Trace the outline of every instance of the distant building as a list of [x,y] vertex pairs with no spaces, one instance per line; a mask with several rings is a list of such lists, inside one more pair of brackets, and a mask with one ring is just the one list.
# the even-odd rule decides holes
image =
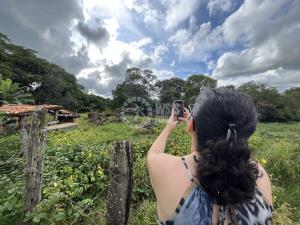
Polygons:
[[[0,133],[6,133],[7,131],[20,129],[22,123],[28,123],[32,115],[32,113],[36,111],[39,107],[45,107],[48,111],[48,128],[55,125],[65,123],[71,123],[76,124],[76,119],[78,116],[78,114],[64,109],[61,107],[63,106],[46,104],[42,105],[15,104],[8,104],[0,106],[0,111],[6,115],[7,119],[1,122],[0,123]],[[59,126],[62,127],[64,126]]]

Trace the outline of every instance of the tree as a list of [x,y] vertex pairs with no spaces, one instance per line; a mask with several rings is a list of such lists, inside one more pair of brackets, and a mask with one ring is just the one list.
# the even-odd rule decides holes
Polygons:
[[152,73],[154,72],[148,69],[144,70],[139,69],[141,68],[134,67],[132,68],[127,69],[126,74],[125,84],[137,85],[141,85],[145,87],[147,92],[150,94],[152,94],[155,90],[155,82],[157,81],[157,77]]
[[84,96],[84,98],[80,100],[82,103],[81,109],[84,111],[100,111],[98,112],[104,111],[110,108],[111,106],[111,100],[107,98],[103,98],[103,97],[92,94]]
[[245,83],[238,87],[238,90],[251,96],[253,101],[256,106],[257,110],[260,115],[260,120],[266,122],[283,121],[287,121],[293,119],[284,101],[283,96],[279,94],[277,90],[273,87],[270,87],[264,84],[257,83],[250,81],[251,82]]
[[159,81],[156,84],[157,89],[158,87],[158,96],[161,103],[171,103],[175,100],[178,99],[182,99],[184,95],[184,90],[185,82],[183,79],[175,77],[176,78],[172,78]]
[[287,90],[283,93],[283,97],[285,104],[288,108],[288,110],[290,113],[294,121],[295,120],[300,120],[300,87],[294,87]]
[[[67,72],[61,67],[36,56],[36,51],[12,44],[6,36],[0,33],[0,74],[2,74],[4,79],[10,79],[14,84],[17,83],[22,87],[27,87],[34,82],[41,83],[41,86],[35,91],[31,93],[36,104],[42,104],[46,103],[62,105],[66,108],[76,111],[84,111],[96,107],[94,103],[96,101],[102,102],[103,98],[96,96],[89,97],[89,94],[85,93],[83,87],[77,81],[74,75]],[[88,106],[89,102],[93,105],[90,107]],[[101,105],[100,109],[102,109]]]
[[215,80],[207,76],[203,75],[190,75],[185,82],[185,86],[184,91],[185,95],[184,96],[185,101],[189,104],[193,104],[194,103],[196,98],[200,93],[200,88],[204,86],[213,88],[216,87],[217,83],[217,80]]
[[12,83],[13,82],[9,79],[7,79],[3,80],[0,76],[0,105],[4,104],[13,103],[17,104],[20,103],[33,103],[33,101],[32,97],[29,93],[25,93],[25,91],[16,84]]
[[151,97],[155,89],[154,83],[157,79],[156,77],[151,70],[142,70],[138,68],[134,67],[135,68],[131,68],[127,69],[125,81],[122,83],[117,85],[115,89],[112,91],[113,99],[113,108],[120,108],[125,101],[132,97],[140,97],[150,102],[151,102]]

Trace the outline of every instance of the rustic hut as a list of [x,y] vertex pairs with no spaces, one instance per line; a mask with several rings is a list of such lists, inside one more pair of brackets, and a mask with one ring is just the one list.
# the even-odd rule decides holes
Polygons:
[[48,127],[61,123],[70,122],[76,125],[76,118],[78,117],[77,113],[73,113],[73,112],[62,109],[62,107],[58,105],[54,105],[46,104],[42,105],[14,104],[7,104],[0,106],[0,112],[6,114],[7,120],[0,122],[0,133],[4,133],[10,130],[18,130],[21,126],[22,123],[27,123],[28,118],[30,118],[33,112],[37,110],[38,107],[42,106],[48,110],[48,114],[52,116],[52,119],[48,118]]
[[60,122],[58,123],[71,122],[75,123],[76,122],[76,118],[78,118],[78,114],[64,109],[60,109],[58,110],[57,111],[57,120]]

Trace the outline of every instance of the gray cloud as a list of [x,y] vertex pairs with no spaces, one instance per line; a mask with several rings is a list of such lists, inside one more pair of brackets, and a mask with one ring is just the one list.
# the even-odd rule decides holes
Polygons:
[[93,92],[94,93],[105,97],[109,97],[112,95],[112,91],[116,86],[117,84],[122,82],[122,79],[119,78],[111,79],[107,85],[105,85],[99,82],[102,78],[102,73],[99,71],[94,71],[88,75],[88,78],[78,78],[78,82],[86,87],[87,90],[92,90]]
[[79,71],[79,65],[75,70],[73,65],[78,64],[78,59],[74,56],[79,55],[81,59],[86,63],[88,59],[86,54],[74,52],[73,47],[74,43],[70,40],[71,32],[70,27],[74,24],[74,19],[81,20],[83,19],[82,9],[79,0],[70,1],[68,0],[52,1],[42,0],[37,2],[33,0],[20,1],[14,0],[1,0],[0,15],[0,32],[4,33],[11,39],[13,43],[19,44],[38,51],[38,55],[64,67],[69,72],[75,73]]
[[90,28],[88,24],[83,22],[79,22],[77,26],[79,31],[83,37],[84,36],[88,41],[94,42],[93,43],[102,45],[108,41],[110,36],[108,30],[107,32],[106,28],[102,27],[99,20],[96,21],[97,26],[95,30],[95,28]]
[[[22,4],[16,0],[1,0],[0,15],[0,32],[5,34],[15,43],[38,51],[38,55],[52,62],[62,66],[70,73],[77,74],[83,69],[96,68],[84,78],[79,76],[78,82],[84,85],[87,89],[93,89],[97,93],[106,96],[111,96],[111,91],[117,84],[122,82],[125,78],[126,69],[131,66],[146,67],[153,64],[153,59],[146,55],[134,60],[130,57],[130,53],[122,50],[115,53],[121,55],[121,61],[115,64],[107,59],[91,63],[88,53],[88,44],[91,43],[98,45],[96,46],[102,48],[110,41],[110,35],[107,29],[103,25],[103,20],[96,17],[100,13],[93,14],[89,20],[85,22],[83,12],[81,0],[73,0],[75,1],[65,0],[56,1],[40,0],[38,3],[33,0],[27,0]],[[76,32],[86,39],[87,43],[81,43],[82,47],[78,48],[79,42],[74,43],[75,39],[71,39],[72,32]],[[98,68],[103,68],[100,72]],[[75,35],[75,38],[79,37]]]
[[112,91],[117,85],[125,80],[126,70],[131,67],[148,68],[153,62],[150,57],[146,57],[142,59],[137,62],[130,58],[129,52],[122,52],[122,59],[119,63],[115,64],[109,64],[103,61],[102,64],[105,64],[103,72],[96,69],[88,74],[86,78],[82,77],[78,78],[78,82],[83,85],[89,90],[90,89],[94,91],[94,92],[103,96],[111,96]]
[[90,60],[88,56],[88,51],[87,46],[83,45],[79,50],[72,55],[67,57],[62,58],[60,62],[67,71],[74,74],[77,74],[80,70],[89,66],[91,66]]

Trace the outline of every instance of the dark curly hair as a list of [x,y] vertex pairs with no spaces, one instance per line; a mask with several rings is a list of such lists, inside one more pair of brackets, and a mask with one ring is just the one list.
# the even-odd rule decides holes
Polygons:
[[[203,88],[194,105],[193,113],[200,157],[198,160],[197,171],[197,177],[202,187],[214,201],[217,205],[236,205],[253,198],[256,182],[258,175],[258,169],[257,165],[254,161],[250,161],[251,153],[249,149],[247,140],[256,131],[257,117],[257,111],[250,97],[237,91],[224,88]],[[228,141],[226,138],[230,123],[234,123],[237,136],[234,138],[233,131]]]

